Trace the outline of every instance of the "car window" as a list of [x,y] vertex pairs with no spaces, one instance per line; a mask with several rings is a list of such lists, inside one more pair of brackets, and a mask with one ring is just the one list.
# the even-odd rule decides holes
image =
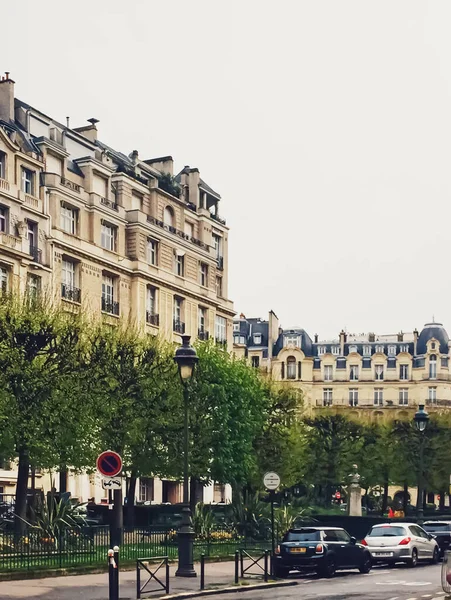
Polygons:
[[399,537],[405,535],[405,528],[398,526],[377,526],[373,527],[369,534],[368,533],[369,537]]
[[428,536],[424,535],[420,527],[419,527],[415,525],[409,527],[410,531],[414,536],[421,537],[426,537]]
[[326,530],[328,531],[324,531],[324,541],[327,542],[335,542],[339,541],[338,537],[337,536],[337,531],[335,530]]
[[320,541],[321,539],[320,535],[320,531],[316,530],[311,530],[307,529],[302,531],[296,532],[290,532],[292,531],[287,532],[284,538],[283,542],[294,542],[315,541]]
[[440,531],[447,532],[451,530],[451,524],[447,523],[438,522],[436,523],[425,523],[423,526],[424,530],[428,532]]
[[418,526],[417,527],[419,534],[422,538],[429,539],[428,535],[424,530],[424,529]]
[[338,541],[348,543],[350,542],[350,537],[348,533],[344,530],[336,530],[335,533],[337,537]]

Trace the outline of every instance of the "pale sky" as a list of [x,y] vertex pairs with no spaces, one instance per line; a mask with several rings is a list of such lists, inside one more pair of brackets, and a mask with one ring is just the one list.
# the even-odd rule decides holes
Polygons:
[[133,0],[80,0],[70,3],[59,0],[0,0],[3,25],[0,38],[0,72],[9,71],[16,82],[16,96],[64,123],[68,115],[72,126],[82,126],[90,116],[98,118],[99,139],[128,154],[137,148],[141,159],[172,154],[178,170],[187,165],[199,167],[203,179],[223,196],[219,207],[230,228],[229,294],[238,313],[264,318],[272,308],[285,326],[297,324],[321,338],[336,336],[343,326],[351,332],[374,331],[381,334],[419,328],[434,315],[451,330],[449,247],[451,184],[451,2],[447,0]]

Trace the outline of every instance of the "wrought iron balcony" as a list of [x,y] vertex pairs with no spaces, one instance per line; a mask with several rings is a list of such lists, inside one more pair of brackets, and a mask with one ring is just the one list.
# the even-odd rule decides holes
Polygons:
[[118,210],[118,204],[104,197],[101,197],[100,199],[100,203],[103,205],[108,207],[116,211]]
[[149,311],[146,311],[146,321],[147,323],[155,326],[159,326],[159,315],[157,314],[155,314]]
[[102,297],[102,311],[111,314],[118,316],[120,307],[119,302],[111,301],[106,300],[106,298]]
[[218,256],[217,259],[217,267],[219,270],[223,270],[224,268],[224,257],[222,256]]
[[198,332],[198,339],[201,340],[205,341],[209,339],[209,332],[201,329],[199,329]]
[[177,333],[184,334],[185,332],[185,323],[177,319],[174,319],[173,322],[173,331]]
[[35,246],[30,245],[29,249],[29,253],[32,257],[33,261],[39,264],[42,264],[42,250]]
[[81,302],[81,291],[80,289],[63,283],[61,287],[61,295],[64,299],[79,303]]

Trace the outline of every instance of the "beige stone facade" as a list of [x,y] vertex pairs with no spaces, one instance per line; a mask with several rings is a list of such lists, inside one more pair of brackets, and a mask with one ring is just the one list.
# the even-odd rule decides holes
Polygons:
[[[136,150],[126,156],[98,140],[97,120],[91,118],[86,126],[74,128],[61,124],[42,112],[15,98],[13,81],[7,76],[0,81],[0,285],[2,289],[47,293],[58,299],[69,310],[79,310],[103,317],[113,323],[121,318],[136,324],[142,331],[172,341],[179,341],[183,332],[201,340],[211,338],[232,348],[233,303],[228,299],[228,228],[219,214],[220,196],[200,176],[199,169],[186,167],[175,175],[172,157],[142,160]],[[6,486],[7,478],[0,473],[0,488]]]

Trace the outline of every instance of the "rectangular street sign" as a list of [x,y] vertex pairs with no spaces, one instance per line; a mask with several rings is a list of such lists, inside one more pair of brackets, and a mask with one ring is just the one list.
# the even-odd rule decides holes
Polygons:
[[102,481],[102,487],[103,489],[118,490],[122,488],[122,481],[120,477],[114,477],[112,478],[103,478]]

